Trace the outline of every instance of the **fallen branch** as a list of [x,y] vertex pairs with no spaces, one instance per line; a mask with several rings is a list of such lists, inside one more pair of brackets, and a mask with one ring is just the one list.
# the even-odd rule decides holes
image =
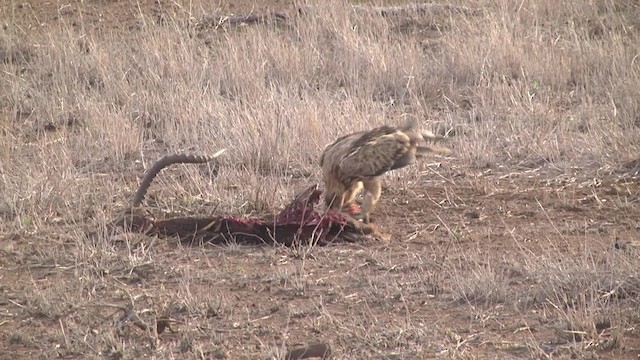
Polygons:
[[329,344],[323,343],[317,343],[295,348],[289,351],[285,356],[285,360],[298,360],[312,358],[325,359],[329,359],[331,356],[331,349]]
[[249,14],[235,15],[216,17],[206,17],[196,25],[198,29],[209,28],[217,29],[224,26],[240,26],[257,24],[274,23],[278,24],[288,22],[289,18],[284,13],[277,12],[266,14]]
[[[364,14],[377,15],[383,17],[399,16],[418,15],[426,15],[444,11],[454,11],[463,14],[477,14],[481,9],[473,9],[468,7],[448,4],[424,3],[411,3],[399,6],[394,6],[380,7],[360,5],[353,5],[352,8],[356,14]],[[224,16],[208,16],[201,20],[197,25],[198,29],[210,28],[217,29],[226,26],[239,26],[270,23],[281,24],[290,22],[290,18],[286,14],[279,12],[273,12],[265,14],[254,14],[254,13]],[[297,8],[299,14],[307,13],[304,8]]]
[[425,15],[439,11],[455,11],[464,14],[472,14],[477,12],[479,10],[461,6],[448,4],[426,3],[412,3],[404,5],[396,6],[380,7],[360,5],[353,5],[352,7],[355,12],[360,14],[365,13],[377,15],[384,17],[414,15]]

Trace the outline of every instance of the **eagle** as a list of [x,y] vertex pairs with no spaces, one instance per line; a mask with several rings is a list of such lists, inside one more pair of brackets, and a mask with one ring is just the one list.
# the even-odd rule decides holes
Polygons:
[[[417,120],[411,119],[401,126],[385,125],[368,130],[348,134],[340,137],[325,147],[319,159],[325,189],[324,194],[325,205],[330,209],[347,210],[358,219],[365,223],[370,223],[370,214],[374,209],[381,195],[381,177],[389,171],[402,168],[415,163],[417,159],[423,158],[429,153],[449,154],[453,152],[448,148],[426,144],[427,139],[434,141],[444,139],[429,131],[417,129]],[[354,199],[358,191],[364,189],[363,199],[360,211],[356,216],[357,208]],[[419,146],[420,142],[425,142],[424,146]]]

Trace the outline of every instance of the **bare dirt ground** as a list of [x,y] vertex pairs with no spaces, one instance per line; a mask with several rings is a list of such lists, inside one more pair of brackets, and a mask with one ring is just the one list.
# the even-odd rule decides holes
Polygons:
[[[640,230],[638,143],[640,110],[637,86],[640,82],[638,24],[631,21],[640,10],[635,2],[584,13],[589,39],[560,27],[570,23],[550,16],[556,9],[551,1],[524,1],[519,8],[488,1],[464,5],[487,8],[493,15],[452,15],[405,22],[370,31],[340,23],[345,19],[322,11],[312,14],[312,30],[291,30],[261,25],[211,29],[215,16],[276,11],[292,16],[297,10],[293,1],[176,2],[154,1],[27,1],[12,1],[0,10],[4,27],[0,55],[3,72],[0,127],[0,190],[0,350],[0,358],[95,358],[284,359],[288,349],[312,343],[328,343],[335,359],[633,359],[640,357],[640,271],[636,246]],[[252,215],[278,210],[295,192],[319,180],[317,161],[321,146],[343,132],[369,127],[418,108],[440,131],[448,130],[455,156],[438,158],[389,175],[373,220],[387,239],[357,244],[294,247],[230,245],[189,247],[174,239],[129,234],[109,235],[105,227],[135,190],[139,177],[160,154],[176,151],[211,152],[225,146],[230,154],[214,174],[205,166],[187,165],[168,168],[153,185],[146,204],[159,217],[217,212]],[[310,42],[308,55],[316,51],[330,62],[305,66],[304,55],[270,34],[291,31],[291,44]],[[199,49],[175,39],[192,36],[201,44],[218,44],[197,62],[188,57]],[[365,39],[375,39],[376,30],[386,35],[388,42],[415,41],[416,47],[377,47]],[[499,26],[482,25],[518,11],[535,19],[535,32],[516,16]],[[514,55],[501,31],[528,34]],[[423,72],[409,63],[415,54],[439,64]],[[264,85],[260,65],[291,87]],[[570,43],[594,52],[573,59]],[[205,101],[210,84],[221,96],[210,106]],[[257,48],[256,61],[232,46]],[[369,84],[352,84],[388,72],[392,74]],[[471,48],[484,43],[495,42],[485,54]],[[120,62],[119,49],[132,53],[130,63]],[[536,46],[556,46],[545,59]],[[335,30],[317,18],[326,16],[336,20]],[[462,26],[477,27],[478,33],[456,33]],[[81,58],[84,43],[94,56],[92,60]],[[261,131],[250,130],[251,120],[262,125]],[[377,111],[377,121],[359,115]],[[279,120],[283,118],[299,119],[300,125]],[[211,83],[200,74],[218,75]],[[396,76],[403,85],[393,88]],[[331,78],[332,69],[343,78]]]

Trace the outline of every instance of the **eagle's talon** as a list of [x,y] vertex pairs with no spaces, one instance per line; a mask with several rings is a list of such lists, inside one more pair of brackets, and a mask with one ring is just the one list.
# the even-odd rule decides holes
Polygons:
[[366,214],[361,213],[354,217],[357,219],[357,220],[364,224],[370,224],[370,216]]

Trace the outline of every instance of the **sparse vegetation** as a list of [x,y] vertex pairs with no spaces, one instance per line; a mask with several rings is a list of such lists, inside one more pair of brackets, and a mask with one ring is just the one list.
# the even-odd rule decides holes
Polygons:
[[[439,8],[429,13],[386,17],[352,10],[352,2],[333,0],[307,3],[242,1],[217,5],[205,1],[49,2],[11,0],[0,8],[0,353],[0,358],[144,358],[284,359],[287,351],[301,344],[330,344],[335,359],[507,358],[600,359],[636,358],[640,350],[640,271],[637,247],[640,219],[640,6],[637,1],[455,1],[471,11]],[[320,181],[319,154],[337,136],[387,123],[400,124],[407,113],[449,138],[456,155],[388,174],[374,221],[389,239],[382,242],[284,248],[277,246],[185,246],[176,240],[125,233],[113,236],[106,227],[129,202],[146,168],[163,155],[176,152],[205,154],[227,149],[214,170],[210,165],[177,165],[161,172],[146,196],[145,209],[159,217],[224,214],[256,215],[278,211],[300,190]],[[210,19],[253,11],[261,14],[273,9],[288,15],[286,20],[232,27]]]

